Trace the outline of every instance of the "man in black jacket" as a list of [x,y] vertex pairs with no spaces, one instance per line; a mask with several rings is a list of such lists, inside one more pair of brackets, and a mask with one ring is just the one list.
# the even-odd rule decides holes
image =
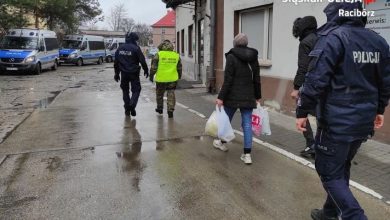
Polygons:
[[[121,79],[121,87],[123,94],[123,99],[124,103],[125,113],[128,116],[133,115],[131,116],[136,116],[136,112],[135,109],[137,105],[139,96],[140,95],[141,87],[139,76],[140,72],[140,68],[139,64],[141,64],[144,71],[144,75],[146,78],[149,76],[149,72],[148,67],[146,63],[145,58],[140,48],[137,44],[139,38],[137,34],[133,32],[126,34],[126,43],[120,46],[117,50],[115,54],[115,59],[114,64],[115,74],[114,78],[117,82]],[[130,89],[129,85],[131,82],[131,89],[132,95],[130,99],[129,90]],[[122,73],[120,78],[119,73]]]
[[[309,53],[311,52],[315,45],[317,41],[317,37],[316,33],[317,27],[317,22],[314,16],[307,16],[302,18],[297,18],[294,22],[293,29],[293,33],[294,37],[299,38],[300,44],[299,43],[298,64],[298,69],[294,81],[294,89],[291,94],[292,98],[297,100],[299,91],[305,80],[305,76],[308,70],[308,66],[310,61]],[[301,156],[314,156],[314,144],[315,142],[312,129],[309,122],[307,122],[306,131],[302,132],[306,140],[306,147],[301,152]],[[314,112],[310,114],[314,115]]]

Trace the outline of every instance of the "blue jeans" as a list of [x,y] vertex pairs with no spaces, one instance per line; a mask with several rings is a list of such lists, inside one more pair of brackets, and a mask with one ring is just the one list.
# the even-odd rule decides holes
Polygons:
[[[252,147],[252,136],[253,138],[252,129],[252,113],[253,109],[251,108],[240,108],[242,122],[241,125],[243,130],[244,136],[244,148],[249,149],[253,148]],[[232,120],[234,115],[237,110],[237,108],[235,108],[224,106],[224,109],[230,120],[231,122]]]

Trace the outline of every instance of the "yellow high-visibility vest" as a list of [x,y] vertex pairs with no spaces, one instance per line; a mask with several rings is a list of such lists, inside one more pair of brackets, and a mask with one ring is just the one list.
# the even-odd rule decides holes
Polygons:
[[173,51],[162,51],[158,52],[158,54],[159,59],[158,66],[155,78],[156,83],[157,82],[174,82],[178,80],[179,78],[177,69],[177,65],[180,57],[179,54]]

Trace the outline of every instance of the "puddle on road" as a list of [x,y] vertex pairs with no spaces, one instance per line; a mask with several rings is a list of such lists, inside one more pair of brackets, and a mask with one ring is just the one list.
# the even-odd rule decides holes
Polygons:
[[50,97],[49,97],[39,100],[36,106],[36,107],[40,109],[44,109],[48,107],[61,92],[62,91],[55,91],[53,92],[49,92],[54,95]]

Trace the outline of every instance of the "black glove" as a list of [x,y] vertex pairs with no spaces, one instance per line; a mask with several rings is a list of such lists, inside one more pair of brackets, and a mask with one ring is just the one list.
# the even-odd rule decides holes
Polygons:
[[148,71],[144,71],[144,75],[146,79],[147,78],[149,77],[149,72]]
[[120,78],[119,74],[115,74],[114,76],[114,80],[117,82],[119,82]]

